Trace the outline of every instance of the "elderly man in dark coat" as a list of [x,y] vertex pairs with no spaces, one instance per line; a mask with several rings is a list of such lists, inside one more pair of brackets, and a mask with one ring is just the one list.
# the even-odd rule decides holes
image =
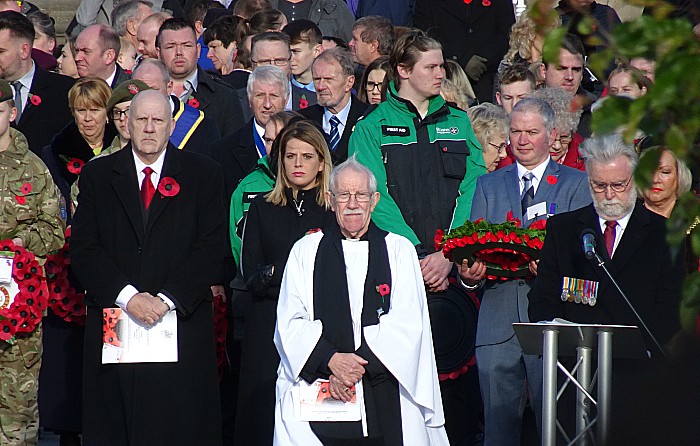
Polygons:
[[[200,155],[180,150],[168,143],[172,122],[167,98],[159,92],[149,90],[137,94],[130,107],[129,129],[132,138],[130,144],[116,154],[90,162],[81,170],[79,202],[73,225],[72,256],[74,271],[87,290],[88,312],[85,337],[83,445],[222,444],[210,284],[219,280],[224,253],[221,241],[225,237],[222,174],[217,164]],[[147,327],[157,324],[168,312],[176,311],[178,362],[102,364],[103,335],[102,330],[103,308],[120,307],[132,319]]]

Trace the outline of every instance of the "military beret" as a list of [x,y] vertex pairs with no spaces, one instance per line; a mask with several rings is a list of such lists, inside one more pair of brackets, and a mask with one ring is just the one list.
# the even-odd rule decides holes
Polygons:
[[148,90],[152,89],[147,84],[139,80],[128,80],[118,85],[113,91],[111,96],[107,104],[107,110],[111,110],[116,105],[125,102],[131,101],[135,95],[142,91]]
[[0,79],[0,103],[12,99],[14,99],[14,90],[8,82],[2,79]]

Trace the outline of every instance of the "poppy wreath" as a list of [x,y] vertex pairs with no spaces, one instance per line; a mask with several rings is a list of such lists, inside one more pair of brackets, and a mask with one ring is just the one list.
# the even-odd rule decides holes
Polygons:
[[86,317],[86,307],[84,301],[84,293],[79,292],[71,285],[68,277],[70,265],[69,247],[71,234],[70,226],[65,233],[65,243],[63,247],[55,253],[48,255],[45,265],[49,294],[48,306],[53,312],[53,313],[65,321],[71,323],[76,323],[79,325],[85,325]]
[[228,330],[228,323],[226,315],[226,306],[225,297],[221,295],[217,295],[214,299],[214,323],[216,360],[219,378],[220,382],[222,380],[228,363],[226,345],[226,341]]
[[0,252],[9,253],[14,253],[12,277],[18,286],[19,290],[10,306],[0,310],[0,340],[13,344],[17,333],[31,333],[41,320],[47,306],[49,294],[43,270],[33,254],[22,247],[14,244],[10,238],[0,242]]
[[529,228],[522,228],[520,220],[516,218],[509,211],[506,223],[494,224],[482,219],[472,222],[468,221],[463,225],[449,231],[446,235],[442,230],[438,230],[434,240],[436,250],[441,250],[446,258],[460,264],[464,259],[468,259],[470,265],[477,258],[483,260],[487,267],[486,278],[490,280],[507,280],[513,278],[527,277],[531,276],[528,262],[539,259],[544,240],[546,220],[535,221]]

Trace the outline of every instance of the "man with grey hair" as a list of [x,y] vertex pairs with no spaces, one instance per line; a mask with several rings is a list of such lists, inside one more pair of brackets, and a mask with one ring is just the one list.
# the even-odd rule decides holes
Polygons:
[[133,71],[132,79],[141,80],[153,89],[162,93],[169,98],[171,113],[175,124],[169,141],[179,149],[187,150],[211,156],[211,140],[217,140],[220,136],[216,123],[209,117],[205,116],[204,112],[193,107],[172,94],[172,81],[169,76],[168,70],[160,60],[148,58],[143,60]]
[[[87,318],[85,332],[84,357],[83,441],[85,445],[132,444],[221,444],[220,402],[213,335],[212,296],[210,284],[220,282],[224,257],[225,217],[222,174],[217,164],[210,159],[178,149],[168,142],[172,123],[167,98],[156,90],[139,92],[131,102],[128,125],[131,139],[125,149],[86,164],[81,173],[79,205],[73,220],[73,270],[86,290]],[[120,312],[146,329],[157,325],[166,314],[177,319],[177,362],[102,364],[104,311]]]
[[325,51],[318,56],[312,66],[312,72],[318,103],[301,111],[301,114],[320,125],[328,136],[329,147],[334,165],[346,160],[348,155],[348,145],[352,131],[358,119],[365,113],[367,106],[352,93],[352,87],[355,80],[354,72],[355,65],[349,52],[341,48],[337,47]]
[[[535,356],[524,355],[511,325],[516,322],[529,322],[527,311],[527,297],[532,281],[520,279],[498,281],[485,279],[486,264],[478,259],[470,266],[465,262],[457,267],[467,289],[483,291],[476,336],[476,357],[484,406],[485,428],[484,445],[520,444],[521,419],[528,395],[539,427],[541,423],[542,395],[542,361]],[[586,183],[586,173],[558,164],[550,158],[550,148],[557,135],[554,125],[555,116],[551,107],[541,99],[528,97],[519,101],[511,110],[509,137],[515,163],[478,178],[472,206],[470,220],[484,219],[493,223],[504,223],[509,213],[526,227],[538,220],[546,219],[551,215],[577,209],[589,204],[591,200]],[[533,276],[537,275],[537,263],[531,262],[530,269]]]
[[267,154],[264,142],[265,128],[271,116],[276,113],[284,110],[290,94],[288,77],[279,67],[272,65],[262,65],[254,70],[249,77],[246,89],[250,108],[253,116],[242,128],[235,132],[225,136],[215,143],[213,147],[213,156],[221,165],[224,171],[227,196],[231,195],[241,180],[254,169],[258,160]]
[[[396,444],[449,445],[444,426],[444,418],[435,362],[425,290],[419,264],[412,243],[402,236],[381,230],[371,222],[371,214],[380,198],[372,172],[352,158],[337,166],[332,173],[327,197],[338,223],[302,238],[292,248],[282,280],[274,341],[281,358],[277,382],[277,402],[275,410],[275,445],[365,444]],[[357,407],[362,416],[344,423],[304,421],[295,416],[295,392],[312,390],[315,402],[317,393],[334,402],[330,407],[339,408]]]
[[152,8],[154,4],[147,0],[130,0],[118,4],[112,12],[111,17],[112,26],[117,34],[128,41],[137,49],[139,45],[137,34],[139,27],[143,20],[153,14]]
[[353,26],[352,33],[352,38],[349,43],[353,59],[356,63],[365,67],[378,58],[382,56],[389,56],[394,46],[396,40],[392,23],[385,17],[375,15],[373,16],[366,16],[357,20]]
[[[666,219],[647,209],[637,198],[634,177],[637,155],[632,145],[625,143],[618,134],[586,139],[580,149],[585,160],[592,205],[553,217],[549,220],[537,278],[529,294],[529,314],[532,321],[551,320],[556,317],[577,323],[596,324],[642,325],[596,260],[586,258],[582,245],[582,234],[587,231],[595,235],[595,250],[659,343],[663,346],[679,329],[679,302],[684,272],[681,252],[674,258],[666,240]],[[659,400],[652,395],[654,391],[652,365],[663,359],[663,355],[646,331],[640,330],[652,361],[636,361],[632,364],[615,363],[613,370],[611,434],[607,444],[660,444],[666,440],[652,440],[659,425],[655,405],[646,402]],[[582,300],[570,298],[567,277],[598,291],[589,294]],[[574,413],[573,406],[564,405],[563,410]],[[668,383],[664,377],[664,390]]]

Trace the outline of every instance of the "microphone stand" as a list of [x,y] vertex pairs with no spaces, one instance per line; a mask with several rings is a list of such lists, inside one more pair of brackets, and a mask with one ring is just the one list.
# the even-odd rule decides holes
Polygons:
[[606,274],[612,282],[634,314],[653,341],[666,360],[668,358],[665,352],[656,338],[651,331],[647,326],[617,282],[611,274],[605,265],[605,263],[595,250],[593,250],[593,254],[599,266],[604,270]]

